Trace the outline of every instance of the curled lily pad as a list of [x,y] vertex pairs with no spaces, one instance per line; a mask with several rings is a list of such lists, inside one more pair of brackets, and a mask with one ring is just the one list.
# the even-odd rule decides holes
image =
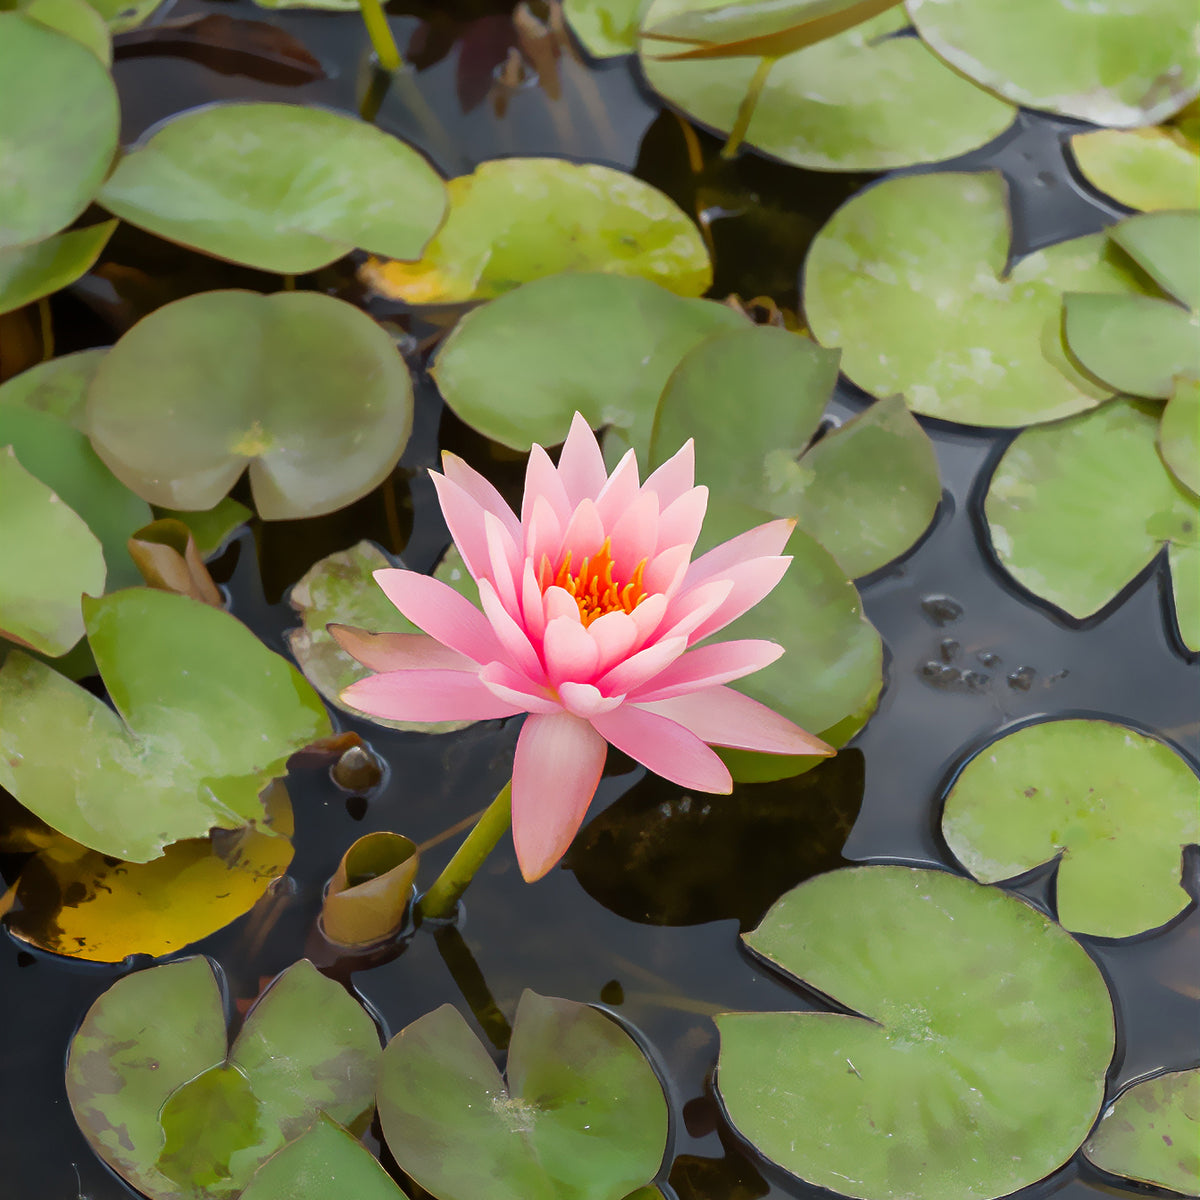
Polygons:
[[1200,89],[1200,73],[1195,52],[1200,27],[1191,0],[1095,0],[1087,5],[1043,4],[1036,0],[907,0],[907,8],[923,40],[956,70],[1014,103],[1110,126],[1152,125],[1184,107]]
[[234,829],[266,819],[260,793],[270,780],[284,775],[289,755],[332,731],[324,707],[296,670],[227,613],[182,596],[149,589],[129,589],[83,604],[89,642],[115,710],[33,658],[11,653],[0,670],[0,785],[55,829],[100,853],[139,863],[157,857],[171,841],[206,836],[211,828]]
[[624,172],[594,164],[578,164],[555,158],[508,158],[481,163],[472,174],[448,181],[449,213],[418,262],[370,262],[362,275],[378,293],[413,304],[441,304],[490,299],[531,280],[566,271],[594,271],[647,278],[682,296],[699,296],[712,284],[712,266],[698,227],[666,195]]
[[[105,564],[100,544],[85,522],[39,479],[25,469],[10,445],[0,448],[0,561],[5,565],[0,577],[0,635],[51,656],[62,655],[83,635],[84,622],[80,602],[83,594],[100,595],[105,585]],[[4,768],[0,765],[0,784],[4,783]]]
[[1173,392],[1163,412],[1159,429],[1159,447],[1161,455],[1178,480],[1194,493],[1200,494],[1200,380],[1186,379],[1177,382]]
[[[651,1179],[659,1169],[667,1141],[667,1107],[660,1082],[640,1049],[615,1021],[587,1005],[543,996],[523,991],[511,1032],[505,1080],[458,1010],[447,1004],[410,1024],[386,1048],[381,1065],[377,1104],[386,1142],[402,1169],[422,1187],[443,1200],[619,1200]],[[448,1144],[471,1148],[469,1153],[445,1153]]]
[[1200,545],[1200,502],[1166,468],[1155,445],[1160,413],[1156,406],[1118,399],[1090,413],[1018,434],[996,467],[984,504],[992,541],[998,560],[1022,586],[1075,617],[1086,617],[1110,602],[1168,543],[1172,556],[1172,569],[1181,633],[1187,646],[1200,650],[1200,610],[1193,616],[1178,604],[1182,589],[1194,589],[1190,571],[1175,572],[1174,556]]
[[379,831],[357,839],[343,856],[328,886],[322,905],[321,926],[325,937],[335,944],[352,948],[369,946],[395,934],[402,925],[408,908],[419,863],[419,854],[412,840],[399,834]]
[[217,831],[207,838],[186,839],[167,846],[162,856],[147,863],[128,863],[99,854],[45,828],[32,844],[38,855],[23,868],[16,889],[21,908],[7,918],[11,935],[49,951],[89,961],[118,962],[135,953],[157,957],[173,953],[221,928],[249,910],[263,896],[272,881],[285,873],[292,858],[292,810],[283,784],[275,783],[267,790],[264,829],[247,828],[231,832]]
[[222,499],[247,467],[258,513],[268,521],[310,516],[337,510],[371,490],[391,472],[407,441],[412,421],[412,386],[408,370],[387,333],[352,305],[318,293],[288,292],[267,296],[237,290],[194,294],[159,309],[132,327],[99,363],[88,393],[87,427],[94,446],[116,476],[149,502],[173,508],[208,509]]
[[118,981],[94,1003],[72,1041],[67,1064],[67,1093],[75,1118],[92,1147],[109,1166],[153,1200],[200,1200],[237,1195],[264,1161],[309,1129],[320,1113],[350,1127],[365,1122],[371,1111],[375,1072],[380,1052],[377,1030],[365,1011],[340,985],[322,976],[304,959],[275,979],[250,1011],[232,1047],[228,1048],[220,986],[207,959],[191,958],[137,972]]
[[531,282],[466,315],[443,345],[432,371],[445,400],[460,418],[486,436],[512,448],[527,450],[533,442],[554,446],[566,436],[574,411],[580,411],[594,429],[610,424],[626,433],[631,444],[646,445],[661,390],[684,353],[714,331],[747,327],[745,317],[715,302],[679,297],[646,280],[598,274],[565,274]]
[[5,188],[0,193],[0,250],[40,242],[73,221],[89,203],[108,169],[117,145],[118,105],[115,87],[105,66],[81,43],[19,12],[0,12],[0,136],[4,143]]
[[308,106],[266,103],[213,104],[174,117],[123,158],[101,191],[99,200],[116,215],[155,234],[222,258],[279,273],[300,274],[327,265],[357,247],[397,258],[417,258],[444,215],[446,200],[442,181],[416,150],[367,123]]
[[4,248],[0,245],[0,313],[11,311],[66,287],[88,271],[96,261],[116,226],[117,221],[109,221],[85,228],[58,234],[28,245]]
[[977,1200],[1006,1195],[1049,1174],[1073,1155],[1099,1112],[1114,1041],[1114,1014],[1102,974],[1080,945],[1050,919],[1016,897],[946,873],[891,865],[839,870],[810,880],[787,894],[744,939],[755,954],[851,1011],[731,1013],[716,1017],[721,1039],[717,1086],[733,1126],[767,1156],[810,1183],[865,1200]]
[[[846,32],[778,59],[770,69],[745,137],[748,143],[791,164],[817,170],[876,170],[952,157],[987,143],[1009,126],[1016,112],[1009,104],[977,88],[946,67],[917,38],[896,35],[908,24],[902,10],[887,11]],[[664,43],[643,39],[640,49],[641,66],[650,85],[672,103],[705,124],[725,133],[731,130],[760,61],[747,57],[692,61],[665,61],[659,58]],[[685,13],[701,16],[707,9],[733,10],[726,0],[654,0],[644,16],[646,28],[654,28]]]
[[1010,231],[1006,186],[999,174],[934,173],[890,179],[854,197],[836,213],[814,240],[806,265],[803,306],[817,340],[843,349],[842,369],[856,384],[878,395],[902,393],[913,412],[975,425],[1012,426],[1047,421],[1093,407],[1110,393],[1073,368],[1063,351],[1059,331],[1063,291],[1133,293],[1145,290],[1131,268],[1116,262],[1105,238],[1096,235],[1059,243],[1027,255],[1008,270]]
[[563,0],[563,13],[568,24],[590,55],[596,58],[604,58],[630,54],[636,50],[640,15],[646,0]]
[[148,586],[188,596],[207,604],[224,607],[224,598],[208,572],[190,529],[180,521],[167,518],[157,520],[137,531],[129,538],[129,550]]
[[1152,127],[1128,130],[1102,129],[1074,135],[1069,144],[1079,170],[1091,185],[1129,208],[1143,210],[1180,209],[1200,205],[1200,147],[1171,127]]
[[942,830],[953,853],[976,878],[986,883],[1009,879],[1057,858],[1057,911],[1063,926],[1074,931],[1110,937],[1127,937],[1166,923],[1187,905],[1187,897],[1179,885],[1182,847],[1200,840],[1200,782],[1188,764],[1168,746],[1124,726],[1101,720],[1058,720],[1029,725],[990,744],[966,763],[946,798]]
[[1106,1112],[1083,1148],[1088,1161],[1109,1173],[1191,1196],[1200,1195],[1200,1069],[1168,1072],[1140,1082],[1126,1089]]

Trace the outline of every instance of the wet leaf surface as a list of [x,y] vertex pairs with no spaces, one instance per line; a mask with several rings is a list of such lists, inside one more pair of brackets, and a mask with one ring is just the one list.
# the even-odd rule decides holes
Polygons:
[[[98,367],[88,393],[87,424],[94,447],[116,475],[147,500],[166,507],[205,510],[219,502],[248,467],[258,515],[271,520],[312,516],[336,510],[370,491],[392,471],[407,441],[412,423],[412,385],[408,370],[387,333],[352,305],[317,293],[285,292],[266,297],[245,291],[206,292],[168,305],[143,319],[111,349]],[[344,385],[347,377],[361,381],[351,390]]]
[[317,108],[280,104],[214,104],[176,116],[125,156],[102,188],[99,200],[114,214],[157,235],[235,262],[283,274],[300,274],[327,265],[356,247],[397,258],[416,258],[442,219],[446,201],[441,179],[414,149],[368,124]]
[[1152,127],[1129,130],[1098,130],[1077,134],[1070,141],[1071,152],[1080,171],[1091,185],[1129,208],[1144,210],[1179,209],[1200,205],[1200,147],[1171,128]]
[[[509,1047],[505,1080],[458,1011],[446,1004],[409,1025],[388,1045],[381,1064],[378,1103],[384,1136],[401,1169],[442,1200],[620,1200],[658,1172],[667,1140],[667,1112],[661,1084],[639,1048],[617,1023],[589,1005],[522,992]],[[472,1147],[469,1155],[447,1155],[441,1148],[449,1143]]]
[[943,872],[895,866],[871,866],[834,871],[802,884],[782,899],[744,942],[767,962],[852,1011],[729,1013],[716,1017],[721,1039],[717,1084],[727,1112],[737,1130],[770,1158],[809,1183],[870,1200],[918,1195],[927,1200],[981,1200],[1007,1194],[1050,1173],[1074,1153],[1099,1111],[1114,1040],[1113,1012],[1102,974],[1081,947],[1057,925],[1020,899]]
[[1095,720],[1058,720],[1029,725],[991,743],[966,763],[946,798],[941,828],[951,850],[971,874],[985,884],[1010,879],[1057,859],[1056,904],[1059,920],[1072,931],[1107,937],[1128,937],[1165,924],[1189,903],[1179,881],[1182,847],[1200,840],[1200,782],[1187,762],[1170,747],[1118,723]]
[[879,396],[900,392],[915,413],[983,426],[1015,426],[1051,420],[1093,407],[1109,394],[1070,365],[1060,343],[1059,328],[1063,291],[1134,293],[1145,290],[1098,234],[1059,243],[1027,255],[1009,270],[1010,230],[1006,185],[998,174],[937,173],[891,179],[855,197],[838,211],[813,242],[805,272],[804,307],[817,340],[843,349],[842,369],[856,384]]
[[46,296],[73,283],[93,266],[116,226],[116,222],[110,221],[85,228],[58,234],[27,245],[12,247],[0,247],[0,313],[8,312]]

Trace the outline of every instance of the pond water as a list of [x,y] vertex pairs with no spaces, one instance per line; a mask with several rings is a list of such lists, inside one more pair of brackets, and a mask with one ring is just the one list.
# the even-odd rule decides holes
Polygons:
[[[1166,738],[1194,764],[1200,759],[1199,668],[1178,642],[1166,604],[1165,562],[1159,560],[1103,614],[1078,628],[1020,593],[993,561],[982,535],[982,489],[1009,436],[923,421],[937,448],[945,493],[934,525],[911,554],[860,583],[866,609],[887,645],[886,682],[879,709],[848,751],[797,781],[740,788],[732,801],[750,810],[753,837],[730,851],[704,822],[694,822],[685,848],[745,901],[740,911],[714,909],[703,890],[611,870],[589,872],[587,844],[534,886],[521,881],[510,844],[502,842],[467,895],[459,928],[421,929],[398,955],[370,967],[344,959],[329,968],[358,991],[388,1035],[445,1001],[473,1011],[498,1049],[521,989],[605,1004],[650,1047],[670,1091],[674,1164],[668,1182],[680,1200],[825,1196],[766,1163],[727,1128],[710,1084],[718,1046],[712,1013],[819,1005],[744,953],[737,939],[796,878],[772,875],[777,839],[806,837],[810,826],[756,815],[777,794],[807,813],[830,811],[850,833],[841,852],[831,844],[826,866],[849,861],[952,864],[939,830],[940,798],[958,762],[1001,730],[1039,716],[1105,715]],[[502,118],[484,96],[513,36],[505,8],[462,5],[393,20],[402,49],[411,37],[433,63],[383,99],[378,125],[419,147],[449,176],[501,154],[556,154],[630,169],[690,207],[697,190],[678,121],[641,86],[628,59],[591,67],[561,57],[562,99],[550,102],[534,80],[510,93]],[[322,769],[296,771],[288,783],[296,815],[296,855],[288,875],[251,915],[193,947],[219,961],[238,1000],[303,954],[333,964],[333,953],[312,934],[324,884],[353,838],[387,828],[427,844],[421,878],[432,879],[457,841],[439,836],[485,806],[508,777],[517,724],[491,721],[443,737],[390,732],[343,717],[389,765],[384,783],[364,796],[343,791]],[[0,994],[5,997],[0,1133],[6,1194],[24,1200],[135,1195],[91,1154],[68,1109],[61,1072],[70,1035],[90,1003],[127,969],[74,963],[6,941],[0,959]],[[319,557],[369,536],[417,570],[431,570],[449,539],[424,469],[453,447],[513,494],[520,464],[456,421],[427,380],[419,380],[414,434],[393,479],[348,509],[327,518],[244,529],[214,568],[237,613],[274,649],[286,654],[283,632],[297,623],[283,593]],[[749,155],[721,164],[717,140],[701,135],[718,278],[713,294],[767,295],[796,308],[798,267],[811,234],[868,177],[809,173]],[[355,21],[317,13],[264,11],[240,4],[182,3],[170,15],[216,12],[264,21],[291,34],[318,59],[327,77],[297,86],[227,72],[229,60],[147,56],[132,34],[116,40],[125,143],[171,113],[216,99],[273,99],[355,110],[366,42]],[[1159,1068],[1195,1066],[1200,1056],[1200,933],[1194,860],[1190,860],[1192,905],[1165,930],[1119,943],[1082,938],[1108,977],[1118,1004],[1118,1051],[1109,1079],[1110,1092]],[[1065,122],[1023,114],[1014,130],[967,162],[999,166],[1012,186],[1016,253],[1102,227],[1116,211],[1090,198],[1070,175],[1060,149]],[[111,254],[181,293],[203,286],[255,286],[254,273],[213,263],[122,226]],[[614,752],[591,814],[620,802],[633,814],[659,805],[677,815],[693,802]],[[61,350],[109,342],[129,315],[114,295],[85,282],[89,304],[58,300]],[[1146,1194],[1106,1183],[1076,1163],[1018,1194],[1028,1200]],[[843,382],[830,412],[835,419],[861,411],[867,400]],[[1025,894],[1046,904],[1052,884],[1045,870],[1027,880]],[[678,924],[643,922],[647,895]],[[329,286],[354,286],[330,268]],[[412,326],[413,350],[430,329]]]

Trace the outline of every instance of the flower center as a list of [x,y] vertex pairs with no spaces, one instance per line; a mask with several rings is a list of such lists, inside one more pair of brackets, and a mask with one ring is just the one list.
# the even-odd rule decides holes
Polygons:
[[638,563],[630,580],[623,584],[614,579],[610,539],[606,538],[600,550],[584,559],[576,571],[571,571],[572,555],[568,552],[558,570],[554,571],[548,556],[544,554],[538,571],[538,583],[543,594],[549,586],[560,586],[574,597],[578,606],[582,622],[585,627],[604,614],[617,611],[630,613],[646,596],[642,581],[647,559]]

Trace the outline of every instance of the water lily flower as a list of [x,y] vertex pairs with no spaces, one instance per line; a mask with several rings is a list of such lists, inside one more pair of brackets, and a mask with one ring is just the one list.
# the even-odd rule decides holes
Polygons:
[[773,520],[692,559],[707,505],[707,488],[695,485],[692,441],[640,483],[633,450],[608,474],[588,422],[577,413],[556,467],[538,444],[531,449],[519,519],[491,484],[459,458],[445,453],[442,474],[431,472],[448,527],[478,588],[482,611],[444,583],[412,570],[382,569],[374,577],[393,604],[425,634],[372,634],[342,626],[330,627],[342,647],[375,672],[341,693],[348,706],[388,720],[431,722],[499,718],[528,713],[517,742],[511,787],[512,827],[518,862],[526,880],[539,879],[561,858],[580,826],[601,776],[608,743],[685,789],[730,793],[731,775],[711,744],[779,754],[831,755],[834,749],[767,707],[726,685],[775,661],[783,649],[766,640],[707,640],[770,593],[791,561],[780,554],[795,522]]

